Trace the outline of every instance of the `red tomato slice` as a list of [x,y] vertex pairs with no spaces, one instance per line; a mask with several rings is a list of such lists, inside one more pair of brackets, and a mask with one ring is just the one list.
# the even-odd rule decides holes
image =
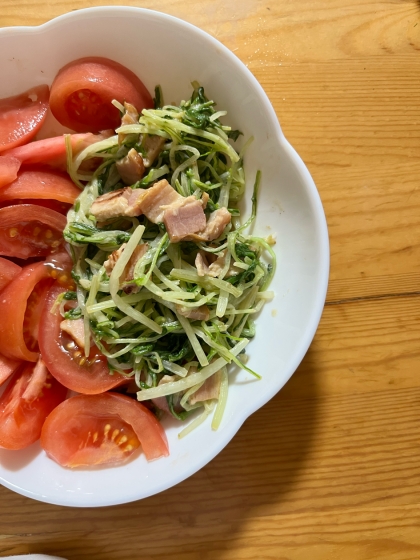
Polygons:
[[[27,165],[40,164],[46,165],[66,171],[67,167],[67,160],[65,142],[65,135],[35,141],[25,145],[7,151],[6,155],[11,156],[17,159],[23,164]],[[114,132],[107,130],[97,135],[89,133],[77,134],[71,135],[72,152],[75,156],[88,146],[94,143],[110,137]]]
[[146,407],[132,399],[113,393],[105,393],[100,395],[80,395],[73,397],[62,403],[50,414],[43,427],[41,435],[41,445],[51,459],[63,466],[73,467],[113,464],[126,461],[141,444],[146,457],[149,461],[169,454],[166,436],[162,427],[156,418]]
[[63,243],[62,233],[67,223],[65,216],[51,209],[31,204],[20,204],[6,207],[0,209],[0,255],[25,259],[32,257],[40,257],[48,254]]
[[110,374],[106,358],[102,355],[96,347],[91,348],[91,352],[87,360],[84,356],[83,350],[79,348],[68,334],[61,330],[60,325],[63,319],[58,308],[52,311],[54,303],[59,295],[63,292],[63,287],[53,286],[46,299],[40,322],[39,333],[39,344],[41,353],[50,372],[60,383],[74,391],[85,394],[98,394],[111,389],[127,382],[126,378],[119,374]]
[[47,170],[24,170],[18,174],[17,179],[7,186],[0,190],[0,203],[7,200],[26,199],[50,199],[55,200],[69,204],[73,204],[75,200],[81,191],[74,184],[67,175],[57,171]]
[[18,265],[12,262],[7,259],[0,257],[0,291],[8,284],[21,272],[22,268]]
[[0,354],[0,386],[14,373],[22,362],[20,361],[10,359]]
[[19,95],[0,100],[0,153],[7,149],[22,145],[30,141],[36,134],[42,125],[45,119],[48,107],[49,93],[49,87],[46,85],[42,85],[33,88]]
[[145,108],[153,107],[152,97],[138,77],[132,72],[120,64],[109,59],[98,57],[88,57],[71,62],[60,70],[51,87],[50,104],[51,110],[56,119],[62,124],[78,132],[90,131],[94,132],[108,128],[117,128],[120,124],[121,120],[120,111],[111,103],[115,99],[122,103],[125,101],[131,103],[140,112]]
[[0,447],[16,450],[25,448],[38,440],[41,434],[41,430],[46,418],[54,408],[64,400],[68,390],[61,386],[49,373],[40,359],[37,364],[26,364],[16,374],[0,398]]
[[48,199],[15,199],[8,201],[4,201],[0,203],[0,209],[10,206],[14,206],[22,204],[28,204],[35,205],[50,209],[66,216],[72,205],[54,200]]
[[[9,358],[18,360],[37,361],[38,357],[38,353],[28,349],[27,342],[33,345],[28,332],[26,341],[24,335],[24,321],[28,325],[30,308],[27,313],[27,303],[37,284],[44,280],[49,279],[52,281],[51,274],[51,268],[41,263],[37,263],[25,266],[19,275],[7,285],[1,293],[0,298],[0,353]],[[43,283],[40,287],[44,288]]]
[[4,156],[0,156],[0,188],[4,186],[9,184],[17,178],[18,171],[21,165],[21,161],[12,156]]

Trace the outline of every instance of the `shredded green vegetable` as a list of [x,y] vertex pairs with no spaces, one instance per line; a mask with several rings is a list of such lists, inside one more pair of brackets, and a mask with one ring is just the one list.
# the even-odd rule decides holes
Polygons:
[[[226,111],[216,111],[214,102],[206,98],[203,88],[193,82],[194,90],[190,100],[181,102],[179,106],[164,105],[161,87],[155,88],[155,109],[144,109],[137,122],[122,125],[112,137],[92,145],[73,158],[70,141],[66,142],[69,173],[75,183],[84,188],[69,214],[64,236],[71,247],[74,265],[72,275],[77,287],[75,292],[66,292],[65,301],[75,300],[75,307],[65,312],[67,319],[83,318],[88,357],[91,338],[108,360],[110,373],[117,372],[133,379],[137,388],[133,394],[139,401],[166,398],[168,411],[177,419],[185,419],[194,410],[201,408],[202,413],[180,434],[181,438],[214,411],[212,429],[218,429],[228,397],[229,364],[234,364],[258,378],[259,374],[246,367],[243,351],[255,333],[253,317],[273,295],[267,289],[275,271],[275,255],[268,240],[247,233],[256,216],[261,174],[257,173],[254,186],[251,215],[243,221],[238,205],[246,188],[242,153],[234,149],[233,144],[242,133],[220,123]],[[146,158],[147,141],[162,137],[160,151],[141,179],[130,187],[134,189],[147,189],[163,178],[183,197],[206,198],[205,217],[219,208],[227,208],[233,218],[217,239],[171,242],[163,223],[154,224],[143,215],[134,217],[120,216],[97,222],[91,211],[92,204],[98,197],[126,187],[116,165],[133,149]],[[130,278],[126,279],[126,268],[141,248],[140,256],[136,261]],[[92,166],[82,164],[94,158],[99,163],[93,171],[87,172]],[[214,382],[209,394],[207,384],[211,377]],[[205,265],[204,274],[199,265],[200,259]],[[116,261],[111,271],[109,263],[112,259]],[[197,318],[188,316],[201,311]],[[122,111],[123,105],[114,102]]]

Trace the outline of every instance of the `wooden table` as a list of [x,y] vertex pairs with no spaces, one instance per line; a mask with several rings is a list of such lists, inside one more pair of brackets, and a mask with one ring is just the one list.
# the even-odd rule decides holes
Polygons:
[[[420,229],[420,81],[420,7],[418,1],[364,0],[148,0],[137,2],[115,2],[161,10],[196,24],[223,42],[251,69],[270,97],[286,135],[306,163],[318,187],[327,214],[331,243],[331,280],[324,314],[315,338],[303,362],[287,386],[261,410],[253,415],[223,452],[189,480],[161,494],[136,503],[101,509],[70,509],[38,503],[0,488],[0,555],[42,551],[74,559],[123,560],[268,559],[317,560],[418,560],[420,556]],[[69,10],[113,2],[69,0],[55,3],[43,0],[1,0],[0,26],[38,25]]]

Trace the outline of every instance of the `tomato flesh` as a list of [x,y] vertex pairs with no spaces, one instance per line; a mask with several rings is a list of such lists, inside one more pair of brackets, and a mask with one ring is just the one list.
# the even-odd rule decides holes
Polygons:
[[[24,329],[24,323],[34,325],[39,319],[39,315],[30,320],[28,316],[31,310],[27,310],[27,304],[28,300],[38,284],[45,280],[54,281],[51,277],[51,269],[44,265],[44,263],[37,263],[25,266],[18,276],[7,285],[1,293],[0,302],[0,353],[9,358],[17,360],[33,361],[37,361],[39,352],[29,349],[25,340]],[[36,333],[36,327],[32,326],[32,333]],[[26,338],[28,341],[28,332]]]
[[40,360],[37,364],[25,364],[15,374],[0,399],[0,447],[16,450],[25,448],[39,439],[42,427],[48,414],[65,399],[68,390],[61,386],[48,372]]
[[22,145],[28,142],[35,136],[42,125],[45,119],[48,107],[49,93],[49,87],[46,85],[42,85],[33,88],[19,95],[0,100],[0,153],[7,149]]
[[62,233],[67,223],[66,218],[61,214],[53,210],[37,205],[23,204],[4,207],[0,209],[0,255],[25,259],[32,257],[41,257],[47,255],[63,243]]
[[39,345],[41,353],[50,372],[60,383],[74,391],[85,394],[98,394],[111,389],[127,382],[126,378],[118,373],[110,374],[105,356],[93,345],[88,359],[84,355],[84,350],[78,346],[68,334],[61,330],[60,325],[63,319],[58,308],[52,311],[54,303],[59,295],[63,292],[63,288],[59,286],[53,286],[47,296],[41,317],[39,331]]
[[49,199],[69,204],[73,204],[75,200],[79,195],[80,191],[69,178],[68,176],[57,171],[47,170],[24,170],[18,174],[17,179],[0,190],[0,202],[12,200],[35,199]]
[[13,360],[4,356],[0,354],[0,386],[14,373],[22,362],[21,361]]
[[18,159],[12,156],[8,156],[2,155],[0,158],[0,188],[9,184],[16,179],[21,163]]
[[7,259],[0,257],[0,292],[4,288],[17,276],[18,276],[22,269],[20,266],[14,263]]
[[111,103],[115,99],[122,103],[126,101],[134,105],[139,113],[145,108],[153,107],[152,98],[142,82],[135,74],[122,65],[110,59],[98,57],[87,57],[71,62],[60,70],[51,86],[50,104],[51,110],[56,119],[62,124],[78,132],[92,131],[94,132],[110,128],[114,129],[118,127],[121,121],[119,110]]
[[[11,156],[20,161],[22,165],[36,165],[40,164],[66,171],[67,165],[67,160],[65,140],[65,135],[34,141],[22,146],[8,150],[6,155]],[[75,156],[88,146],[111,136],[115,132],[107,130],[96,135],[91,133],[75,134],[70,135],[73,156]]]
[[74,467],[117,464],[127,461],[141,445],[148,461],[168,455],[168,447],[165,434],[159,422],[146,407],[130,398],[114,393],[105,393],[100,395],[79,395],[71,398],[59,405],[47,419],[43,427],[41,437],[41,445],[50,457],[62,466],[74,468]]

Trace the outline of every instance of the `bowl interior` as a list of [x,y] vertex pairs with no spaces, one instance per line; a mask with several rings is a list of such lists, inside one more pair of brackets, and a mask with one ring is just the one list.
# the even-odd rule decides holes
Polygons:
[[[286,382],[295,370],[309,346],[321,316],[328,280],[328,237],[323,209],[313,181],[299,157],[283,136],[275,113],[261,87],[244,65],[220,43],[195,27],[167,15],[140,9],[115,7],[79,10],[36,28],[11,28],[0,30],[0,64],[3,78],[0,87],[0,97],[9,96],[41,83],[51,83],[58,70],[68,62],[83,56],[104,56],[118,61],[137,73],[151,92],[158,83],[162,86],[165,102],[176,102],[189,97],[193,79],[204,85],[207,96],[217,102],[217,108],[229,111],[225,121],[244,133],[243,139],[255,138],[245,155],[247,190],[243,205],[245,211],[250,211],[250,199],[257,169],[261,169],[262,177],[257,220],[252,232],[260,236],[276,235],[277,274],[271,287],[275,293],[275,299],[266,305],[257,319],[257,336],[248,346],[249,366],[263,375],[260,382],[242,372],[232,374],[228,404],[222,424],[217,432],[212,432],[209,421],[180,441],[177,436],[181,428],[175,421],[165,420],[171,452],[170,457],[148,464],[142,455],[118,469],[126,481],[122,487],[114,486],[115,468],[88,471],[63,469],[48,459],[36,444],[21,452],[0,451],[0,482],[16,491],[43,501],[65,505],[84,506],[110,505],[139,499],[163,490],[190,476],[214,457],[230,440],[247,417],[271,398]],[[61,131],[51,119],[48,132],[53,134]]]

